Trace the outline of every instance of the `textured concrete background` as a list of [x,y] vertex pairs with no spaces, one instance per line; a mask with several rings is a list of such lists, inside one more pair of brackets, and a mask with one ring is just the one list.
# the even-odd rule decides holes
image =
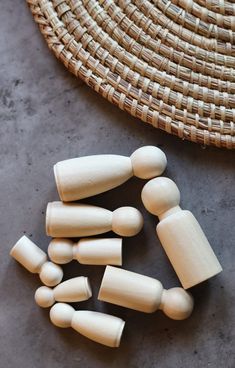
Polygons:
[[[0,201],[1,205],[0,228],[1,241],[0,278],[0,367],[48,368],[83,367],[142,368],[159,367],[170,368],[235,367],[235,285],[235,231],[234,227],[235,205],[235,153],[211,148],[204,149],[197,145],[177,139],[147,126],[114,107],[66,71],[49,51],[32,19],[23,0],[9,0],[2,3],[0,15],[0,112],[1,116],[0,133]],[[176,181],[182,193],[182,206],[193,211],[209,238],[224,268],[224,273],[192,290],[196,304],[192,317],[182,322],[171,321],[160,312],[148,315],[98,302],[96,298],[103,271],[102,267],[86,267],[73,263],[65,267],[65,276],[89,275],[95,295],[90,301],[81,303],[76,308],[88,308],[111,313],[124,318],[127,322],[120,349],[110,349],[90,341],[70,329],[59,329],[50,324],[47,311],[35,306],[33,295],[35,290],[40,284],[38,276],[29,273],[8,256],[9,251],[19,237],[25,232],[40,246],[46,250],[49,241],[44,232],[44,213],[47,202],[58,198],[53,178],[52,165],[60,160],[75,156],[100,153],[114,153],[128,155],[138,147],[147,144],[158,145],[167,153],[169,165],[166,174]],[[140,200],[140,192],[144,182],[133,178],[127,184],[105,194],[93,198],[90,202],[112,209],[124,205],[134,205],[143,212],[145,219],[144,229],[138,236],[124,241],[124,267],[160,279],[167,288],[178,285],[178,281],[155,235],[156,219],[144,210]]]

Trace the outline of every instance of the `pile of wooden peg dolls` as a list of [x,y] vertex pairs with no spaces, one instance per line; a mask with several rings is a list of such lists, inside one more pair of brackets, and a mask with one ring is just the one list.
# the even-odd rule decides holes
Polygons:
[[[48,203],[46,214],[46,233],[53,238],[48,247],[49,261],[45,252],[25,236],[21,237],[9,253],[29,271],[38,274],[44,286],[39,287],[35,294],[35,302],[42,307],[50,307],[50,319],[53,324],[62,328],[71,327],[83,335],[99,343],[112,347],[119,346],[125,322],[118,317],[93,311],[77,310],[67,303],[87,300],[93,294],[87,277],[80,276],[62,282],[63,270],[58,264],[65,264],[74,259],[83,264],[98,265],[106,265],[98,296],[99,300],[147,313],[161,310],[169,317],[176,320],[182,320],[190,316],[193,308],[193,298],[187,289],[219,273],[222,268],[200,226],[192,213],[180,208],[180,193],[175,183],[168,178],[160,176],[166,168],[167,160],[162,150],[153,146],[146,146],[138,149],[129,157],[109,154],[81,157],[58,162],[54,167],[55,180],[61,201]],[[141,195],[144,206],[152,214],[158,217],[159,221],[156,230],[161,243],[183,287],[176,287],[166,291],[158,280],[117,267],[122,265],[122,238],[136,235],[143,227],[143,218],[140,212],[132,207],[121,207],[112,212],[103,208],[78,202],[77,201],[109,190],[122,184],[133,176],[144,179],[151,179],[144,185]],[[87,237],[109,232],[115,232],[119,237],[115,238],[103,238]],[[81,238],[75,243],[71,238]]]

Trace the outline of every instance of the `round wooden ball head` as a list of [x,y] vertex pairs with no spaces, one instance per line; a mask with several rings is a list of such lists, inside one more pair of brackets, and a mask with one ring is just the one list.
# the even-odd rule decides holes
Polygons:
[[159,178],[153,179],[146,183],[143,189],[141,194],[144,205],[149,212],[159,217],[159,218],[166,213],[169,214],[168,210],[169,211],[177,210],[180,202],[180,193],[178,188],[175,183],[171,180],[165,177],[161,177]]
[[43,283],[48,286],[54,286],[60,283],[63,277],[63,271],[60,266],[57,265],[52,262],[48,261],[42,265],[39,275],[40,278]]
[[52,239],[48,247],[48,252],[50,259],[59,264],[65,264],[70,262],[74,259],[76,259],[76,250],[77,243],[70,239],[60,238],[56,238]]
[[159,307],[164,313],[166,315],[170,318],[176,320],[183,320],[187,318],[191,315],[194,306],[194,302],[192,296],[187,292],[183,289],[179,287],[175,287],[167,290],[163,290],[160,307]]
[[63,303],[57,303],[51,308],[50,313],[50,317],[51,321],[54,325],[58,327],[65,328],[71,327],[71,324],[73,316],[75,312],[74,308],[71,306],[67,304]]
[[164,152],[157,147],[153,146],[146,146],[142,147],[133,152],[133,153],[130,157],[131,163],[132,165],[133,175],[139,178],[144,179],[149,179],[162,174],[165,169],[167,164],[167,160]]
[[131,237],[139,233],[143,226],[143,218],[140,212],[135,208],[126,206],[127,207],[121,207],[117,209],[113,212],[112,223],[112,231],[121,236]]
[[50,307],[51,306],[55,303],[54,294],[52,289],[46,286],[42,286],[36,290],[35,295],[35,300],[38,305],[44,308]]

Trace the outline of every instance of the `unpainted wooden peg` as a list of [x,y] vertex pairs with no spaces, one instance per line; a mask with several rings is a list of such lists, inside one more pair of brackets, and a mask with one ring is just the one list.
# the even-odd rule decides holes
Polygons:
[[115,265],[122,265],[122,238],[82,238],[77,242],[73,242],[72,240],[64,238],[54,238],[50,243],[48,249],[48,253],[51,260],[56,263],[63,264],[68,263],[74,259],[75,260],[82,264],[97,265],[106,265],[110,264]]
[[37,304],[41,307],[46,308],[52,306],[56,301],[61,302],[78,302],[88,300],[92,295],[90,284],[88,278],[83,276],[72,278],[61,283],[52,289],[46,286],[42,286],[37,289],[35,293],[35,300]]
[[17,242],[11,250],[10,255],[28,270],[32,273],[38,273],[41,280],[45,285],[50,286],[54,286],[58,284],[62,280],[63,276],[63,271],[61,267],[54,263],[47,260],[47,254],[28,238],[24,234]]
[[156,228],[157,234],[165,251],[181,282],[184,288],[187,289],[212,277],[223,270],[205,235],[196,219],[190,211],[182,210],[179,205],[180,201],[180,194],[179,190],[174,182],[168,178],[160,177],[151,180],[144,185],[142,192],[142,200],[144,205],[149,212],[159,217],[159,223]]
[[81,310],[75,311],[74,308],[67,304],[63,303],[57,303],[51,308],[50,313],[50,317],[51,321],[54,325],[58,327],[65,328],[71,327],[82,335],[94,341],[107,346],[112,347],[119,347],[125,323],[122,319],[114,316],[98,312]]
[[134,175],[140,178],[149,179],[161,175],[165,169],[167,162],[164,152],[155,146],[145,146],[138,149],[129,157],[109,154],[88,156],[70,159],[59,162],[54,166],[54,170],[55,178],[59,195],[62,201],[72,201],[85,198],[107,191],[120,185]]
[[103,277],[99,292],[98,299],[107,302],[147,313],[151,313],[157,310],[161,310],[169,317],[175,320],[182,320],[188,318],[192,312],[194,304],[191,294],[179,287],[172,288],[168,290],[163,289],[161,282],[153,278],[119,268],[110,266],[107,266]]
[[121,207],[112,212],[103,208],[87,204],[69,203],[57,202],[48,203],[46,214],[46,229],[47,235],[54,237],[60,237],[64,238],[69,237],[81,237],[95,235],[111,231],[111,230],[121,236],[134,236],[142,229],[143,223],[143,218],[140,212],[136,208],[130,207]]

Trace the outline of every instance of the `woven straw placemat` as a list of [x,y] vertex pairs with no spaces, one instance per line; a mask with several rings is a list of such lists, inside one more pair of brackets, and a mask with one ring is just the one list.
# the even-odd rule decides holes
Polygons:
[[27,0],[34,18],[49,47],[71,72],[82,79],[91,87],[111,102],[143,121],[174,135],[205,145],[213,145],[218,147],[235,148],[235,2],[222,0],[171,0],[131,0],[99,0],[65,0]]

